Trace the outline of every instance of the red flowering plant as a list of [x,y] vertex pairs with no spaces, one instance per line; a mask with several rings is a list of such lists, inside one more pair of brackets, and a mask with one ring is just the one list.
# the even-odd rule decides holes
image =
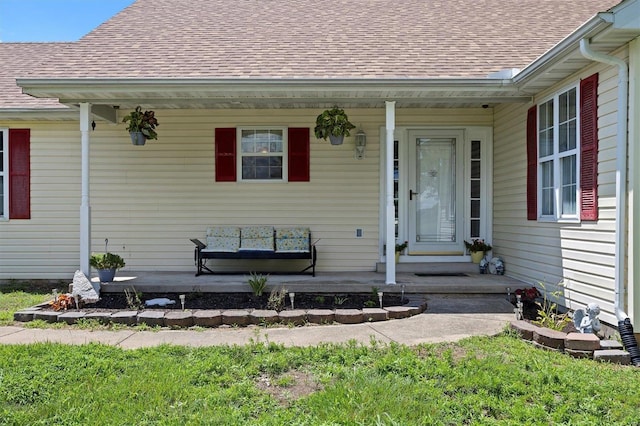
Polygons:
[[469,252],[487,252],[493,249],[491,245],[486,243],[483,239],[472,239],[471,243],[465,240],[464,243],[466,247]]
[[537,298],[541,296],[541,294],[537,288],[535,287],[530,287],[532,288],[524,289],[519,289],[515,290],[514,294],[517,296],[520,295],[523,303],[526,302],[533,303],[535,302]]

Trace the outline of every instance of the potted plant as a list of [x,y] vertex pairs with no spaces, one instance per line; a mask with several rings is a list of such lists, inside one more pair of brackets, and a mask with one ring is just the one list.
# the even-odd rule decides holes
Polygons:
[[395,259],[396,263],[398,263],[400,254],[406,249],[408,245],[408,241],[404,241],[403,243],[396,243],[395,246]]
[[155,129],[158,124],[154,111],[146,111],[142,112],[141,107],[137,106],[132,112],[123,118],[123,122],[127,123],[127,127],[126,129],[130,134],[133,145],[144,145],[147,139],[157,139],[157,133]]
[[492,248],[492,246],[486,243],[485,243],[483,239],[472,239],[472,242],[464,241],[466,247],[470,254],[473,263],[480,263],[486,252],[490,251]]
[[90,266],[94,267],[98,271],[99,281],[102,282],[109,282],[113,281],[117,269],[119,269],[125,266],[125,262],[123,258],[115,253],[106,252],[104,253],[95,253],[90,256]]
[[319,115],[316,120],[316,125],[314,129],[315,136],[319,139],[325,139],[329,138],[332,145],[338,145],[342,144],[345,136],[350,136],[350,130],[354,129],[356,126],[351,123],[343,109],[334,106],[332,109],[326,110]]

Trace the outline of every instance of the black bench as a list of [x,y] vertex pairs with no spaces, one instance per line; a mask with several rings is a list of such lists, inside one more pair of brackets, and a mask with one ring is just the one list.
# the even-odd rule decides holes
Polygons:
[[[312,244],[311,235],[309,231],[306,251],[278,251],[274,241],[274,246],[272,250],[256,250],[258,249],[244,250],[241,248],[236,251],[218,251],[207,249],[207,245],[198,239],[189,239],[195,244],[194,257],[195,264],[197,268],[196,276],[203,274],[221,274],[222,272],[217,272],[209,268],[206,264],[207,259],[238,259],[242,260],[259,259],[270,260],[274,259],[279,260],[309,260],[310,264],[306,267],[297,273],[309,273],[315,277],[315,268],[317,257],[317,251],[316,246]],[[233,274],[233,272],[224,272],[227,274]]]

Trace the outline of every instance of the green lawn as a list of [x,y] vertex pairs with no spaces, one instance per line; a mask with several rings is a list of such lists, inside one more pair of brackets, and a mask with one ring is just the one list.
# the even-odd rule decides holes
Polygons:
[[[127,350],[101,345],[70,346],[54,344],[0,346],[0,425],[285,425],[455,425],[470,424],[637,425],[640,418],[640,369],[573,359],[568,356],[535,348],[509,333],[498,337],[466,339],[460,343],[409,347],[372,342],[368,345],[323,345],[313,348],[287,348],[269,343],[266,329],[267,342],[238,347],[191,348],[171,346],[134,350]],[[46,290],[27,292],[22,289],[4,290],[0,295],[0,317],[6,326],[15,310],[33,305],[51,297]]]
[[15,425],[55,424],[76,425],[196,425],[205,424],[234,425],[404,425],[521,424],[612,425],[637,424],[640,414],[640,369],[573,359],[565,355],[532,348],[530,344],[512,336],[467,339],[458,344],[424,345],[413,348],[395,345],[324,345],[314,348],[289,348],[267,343],[257,343],[244,347],[191,348],[168,346],[130,351],[101,345],[70,346],[51,344],[0,347],[0,423]]
[[26,308],[31,307],[52,299],[51,289],[45,289],[45,287],[55,288],[50,285],[49,286],[39,285],[33,285],[26,282],[17,282],[10,285],[6,285],[0,286],[0,326],[5,326],[13,323],[13,315],[15,311]]

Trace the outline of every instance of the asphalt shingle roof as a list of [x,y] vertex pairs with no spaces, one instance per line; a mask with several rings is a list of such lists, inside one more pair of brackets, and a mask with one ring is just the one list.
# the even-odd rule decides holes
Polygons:
[[[384,0],[140,0],[130,6],[75,43],[45,44],[0,44],[0,88],[8,88],[15,77],[47,78],[404,78],[483,77],[506,68],[523,68],[595,15],[617,4],[617,0],[405,0],[394,2]],[[12,100],[0,94],[0,107],[25,101],[23,94]],[[6,93],[15,94],[15,87]]]

